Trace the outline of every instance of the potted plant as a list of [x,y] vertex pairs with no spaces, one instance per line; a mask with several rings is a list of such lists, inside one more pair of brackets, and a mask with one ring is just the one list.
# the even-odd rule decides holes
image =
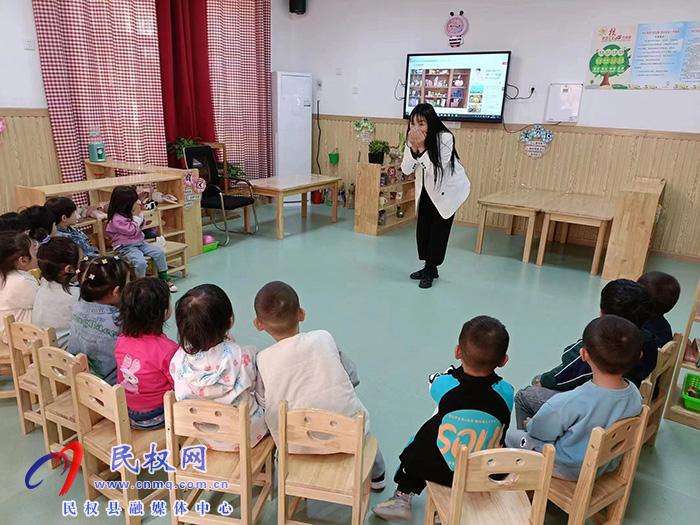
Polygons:
[[199,143],[195,140],[182,137],[178,137],[174,142],[167,142],[167,151],[169,155],[173,155],[181,165],[184,169],[185,166],[184,159],[184,148],[194,146]]
[[378,140],[374,139],[369,144],[369,162],[376,164],[383,164],[384,158],[384,153],[389,153],[390,149],[388,142],[382,140]]

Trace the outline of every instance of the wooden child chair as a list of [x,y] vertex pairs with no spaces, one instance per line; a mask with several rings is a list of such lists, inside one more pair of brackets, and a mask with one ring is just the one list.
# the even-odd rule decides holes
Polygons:
[[32,344],[37,341],[40,346],[58,346],[54,328],[40,329],[30,324],[15,322],[13,315],[4,317],[5,331],[10,353],[10,360],[22,432],[26,434],[34,430],[35,425],[44,425],[44,420],[40,407],[33,408],[39,393],[37,374],[35,367],[30,365],[32,356]]
[[[0,339],[0,376],[9,376],[12,380],[12,371],[10,347]],[[15,387],[13,382],[12,388],[0,390],[0,399],[16,398],[16,392]]]
[[[650,407],[648,422],[644,437],[644,443],[649,445],[654,446],[664,411],[664,407],[671,392],[675,367],[681,348],[683,334],[675,333],[673,339],[658,351],[657,365],[648,378],[641,383],[640,390],[644,404]],[[652,397],[658,387],[658,392],[656,398]]]
[[[75,411],[70,384],[70,366],[75,362],[78,372],[88,372],[88,363],[86,355],[81,353],[74,356],[59,348],[47,346],[39,347],[35,345],[33,349],[33,360],[37,375],[38,396],[41,412],[44,418],[43,430],[46,453],[58,453],[67,445],[77,438],[77,426],[75,416]],[[72,462],[72,449],[64,452]],[[54,469],[57,463],[54,459],[51,464]]]
[[[354,418],[322,410],[311,409],[287,410],[287,401],[280,402],[279,420],[278,489],[278,525],[297,524],[303,523],[292,519],[301,497],[352,506],[352,525],[359,525],[364,523],[369,504],[371,470],[374,463],[378,447],[376,438],[370,434],[365,435],[365,413],[361,412]],[[313,454],[289,454],[288,449],[293,445],[305,447],[311,450]],[[287,508],[287,496],[293,496],[292,504]]]
[[[551,479],[548,499],[569,514],[568,525],[584,525],[589,518],[598,523],[621,524],[624,516],[637,466],[649,414],[649,406],[643,406],[642,413],[637,417],[620,420],[605,430],[598,428],[593,429],[578,481],[569,481],[556,478]],[[599,467],[621,456],[622,460],[614,471],[603,474],[600,478],[596,479],[596,474]],[[608,509],[605,516],[599,513],[604,509]]]
[[[171,241],[167,241],[164,248],[169,274],[175,272],[181,272],[183,277],[187,277],[188,269],[187,244]],[[156,208],[155,210],[144,212],[144,224],[143,229],[157,228],[158,235],[168,235],[168,231],[164,231],[161,212]],[[149,258],[149,270],[157,277],[157,271]],[[181,227],[184,232],[184,224]]]
[[[460,445],[452,488],[432,482],[427,482],[427,495],[425,525],[435,524],[436,513],[439,523],[452,525],[469,524],[508,524],[541,525],[544,521],[548,492],[556,453],[552,444],[544,445],[543,453],[531,451],[510,449],[493,449],[479,451],[471,454],[466,446]],[[532,504],[525,491],[534,491]]]
[[[165,394],[165,417],[167,445],[170,460],[176,471],[168,474],[173,488],[170,492],[171,508],[176,500],[182,500],[182,490],[176,487],[183,482],[204,482],[211,487],[215,483],[228,482],[227,488],[214,488],[213,491],[240,495],[241,518],[208,517],[203,519],[197,512],[190,510],[203,489],[193,489],[187,499],[188,512],[182,516],[171,515],[172,523],[216,523],[220,524],[237,523],[252,525],[257,521],[265,502],[271,500],[274,481],[274,455],[275,447],[273,439],[268,435],[254,447],[250,448],[250,424],[249,407],[246,401],[235,407],[221,404],[213,401],[197,400],[175,401],[175,395],[172,391]],[[191,465],[182,468],[181,452],[184,447],[201,445],[198,438],[209,439],[240,445],[240,452],[231,452],[206,449],[206,472],[200,472]],[[262,489],[253,506],[252,487],[258,484]]]
[[[144,455],[150,451],[151,443],[156,443],[156,451],[165,451],[165,429],[147,430],[132,430],[130,426],[124,388],[120,385],[111,386],[102,379],[82,371],[78,362],[70,365],[70,374],[79,443],[83,446],[82,474],[87,500],[94,500],[101,494],[111,500],[117,500],[124,511],[127,525],[140,525],[141,516],[128,516],[129,501],[142,500],[144,506],[147,510],[153,500],[164,498],[167,493],[167,488],[154,490],[144,498],[140,498],[136,487],[137,475],[123,466],[116,472],[111,472],[112,447],[120,445],[132,445],[133,461],[144,462]],[[94,483],[110,480],[118,475],[120,481],[128,482],[129,487],[121,491],[106,487],[98,489]]]

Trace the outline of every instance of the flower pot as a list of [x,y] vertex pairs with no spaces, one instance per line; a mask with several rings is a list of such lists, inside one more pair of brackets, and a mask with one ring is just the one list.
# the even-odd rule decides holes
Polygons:
[[335,152],[337,153],[329,153],[329,163],[333,165],[338,164],[339,160],[339,153]]
[[384,160],[384,154],[383,152],[375,153],[370,152],[368,155],[369,163],[378,164],[383,164]]

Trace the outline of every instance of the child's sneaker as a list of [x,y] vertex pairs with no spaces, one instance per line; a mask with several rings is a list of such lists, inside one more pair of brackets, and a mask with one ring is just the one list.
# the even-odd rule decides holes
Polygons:
[[174,293],[178,292],[178,288],[176,287],[172,281],[168,280],[164,282],[168,285],[169,291],[172,293]]
[[375,478],[371,479],[370,488],[375,491],[380,491],[384,489],[386,485],[385,473],[382,473],[381,475]]
[[396,491],[393,497],[387,501],[377,505],[372,508],[373,513],[380,518],[387,520],[413,521],[412,500],[414,494],[408,494]]

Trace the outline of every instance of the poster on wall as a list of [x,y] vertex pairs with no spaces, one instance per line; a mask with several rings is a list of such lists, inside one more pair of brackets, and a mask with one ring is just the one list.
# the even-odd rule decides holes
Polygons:
[[585,87],[591,89],[700,89],[700,22],[674,22],[670,23],[612,26],[598,28],[594,34]]

